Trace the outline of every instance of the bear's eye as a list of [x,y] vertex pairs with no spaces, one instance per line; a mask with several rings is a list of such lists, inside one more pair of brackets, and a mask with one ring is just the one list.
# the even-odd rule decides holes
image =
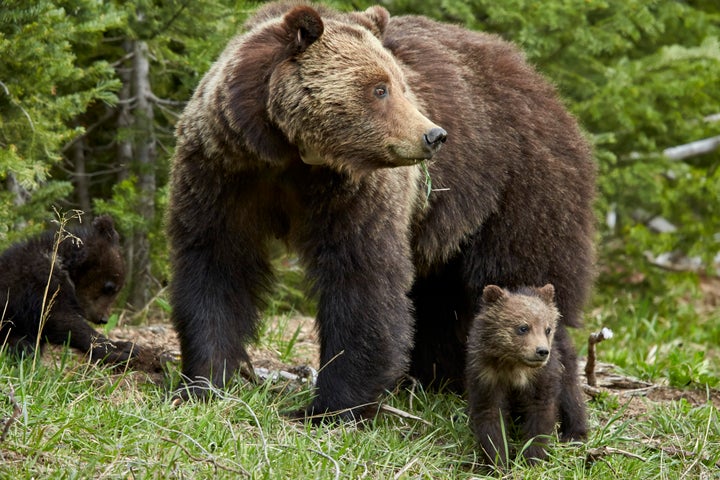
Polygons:
[[385,98],[388,94],[388,88],[384,85],[379,85],[375,87],[374,88],[374,95],[378,98]]
[[550,327],[547,327],[545,331],[546,336],[547,335],[551,335],[550,334],[552,330]]
[[109,281],[107,282],[106,282],[102,289],[102,293],[106,295],[114,294],[117,290],[117,286],[115,282]]
[[531,328],[527,325],[522,325],[517,328],[517,332],[519,335],[523,335],[528,333],[530,329]]

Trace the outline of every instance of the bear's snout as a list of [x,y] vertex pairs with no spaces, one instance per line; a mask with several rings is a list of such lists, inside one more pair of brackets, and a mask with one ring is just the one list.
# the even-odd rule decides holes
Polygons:
[[424,144],[426,149],[432,154],[436,153],[439,149],[442,144],[446,141],[447,137],[447,132],[443,129],[439,127],[433,127],[427,132],[423,136]]
[[535,352],[538,359],[544,359],[548,357],[549,353],[549,349],[545,347],[537,347]]

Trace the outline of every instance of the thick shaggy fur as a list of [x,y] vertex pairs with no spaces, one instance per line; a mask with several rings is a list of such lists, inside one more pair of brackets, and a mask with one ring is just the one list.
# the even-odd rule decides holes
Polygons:
[[559,400],[562,389],[562,349],[557,348],[562,340],[553,340],[560,314],[554,303],[554,287],[549,284],[541,288],[523,288],[513,293],[493,285],[485,287],[483,297],[483,308],[471,327],[468,339],[466,383],[468,393],[470,422],[478,444],[487,461],[496,464],[505,464],[510,457],[509,442],[514,428],[518,429],[522,443],[532,439],[532,444],[522,452],[529,461],[546,458],[544,447],[559,418]]
[[[516,48],[496,36],[472,32],[417,16],[392,17],[380,6],[361,13],[341,14],[322,7],[282,3],[268,5],[248,21],[246,33],[235,38],[201,81],[177,128],[178,143],[173,164],[168,225],[174,274],[171,290],[173,317],[181,342],[184,372],[190,385],[205,378],[220,386],[249,359],[244,346],[257,335],[258,312],[273,282],[266,243],[275,237],[283,240],[299,254],[317,301],[322,367],[310,413],[341,411],[344,418],[371,412],[357,406],[372,403],[406,371],[426,383],[463,385],[465,337],[479,307],[483,286],[492,283],[506,287],[553,282],[563,317],[561,328],[580,325],[580,312],[591,281],[594,174],[590,151],[574,120],[563,107],[552,87],[527,64]],[[573,418],[571,435],[584,434],[584,409],[575,378],[575,356],[568,347],[563,415]],[[419,161],[433,157],[429,164],[433,190],[428,199]]]
[[[47,342],[60,345],[69,342],[70,346],[88,354],[92,359],[115,363],[128,361],[134,346],[131,342],[112,342],[89,326],[86,321],[100,324],[107,322],[109,310],[124,283],[125,273],[119,242],[119,237],[109,216],[100,216],[95,219],[90,227],[70,228],[70,234],[59,243],[56,257],[53,264],[53,253],[57,238],[57,231],[48,231],[32,239],[13,245],[0,256],[0,304],[3,308],[0,323],[0,344],[6,344],[12,352],[28,355],[34,351],[39,335],[41,348]],[[42,331],[40,325],[44,314],[45,318]]]

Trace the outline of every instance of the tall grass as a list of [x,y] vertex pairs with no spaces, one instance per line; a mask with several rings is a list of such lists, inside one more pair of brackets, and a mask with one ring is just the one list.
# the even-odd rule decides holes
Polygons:
[[[7,438],[0,445],[0,478],[429,478],[509,478],[518,479],[557,478],[717,478],[717,465],[720,460],[720,425],[717,408],[710,403],[697,405],[681,399],[659,403],[647,402],[646,412],[632,414],[627,398],[608,394],[589,402],[591,435],[586,445],[552,443],[549,460],[533,467],[516,462],[510,471],[496,472],[479,466],[462,397],[428,392],[418,388],[390,393],[383,401],[422,420],[383,414],[363,427],[349,424],[316,427],[284,418],[281,412],[307,404],[311,391],[278,381],[254,385],[238,381],[210,402],[188,402],[174,409],[168,400],[168,384],[153,384],[142,372],[119,372],[86,363],[66,350],[50,349],[43,362],[33,366],[31,361],[12,361],[0,353],[0,417],[9,417],[13,408],[7,394],[11,384],[23,413],[10,427]],[[599,356],[633,359],[642,334],[616,324],[621,338],[599,344]],[[649,308],[630,309],[619,300],[596,320],[606,323],[622,310],[629,325],[645,325],[652,316]],[[265,331],[263,342],[278,342],[277,349],[293,361],[292,342],[287,342],[296,332],[277,322],[286,332]],[[667,340],[664,329],[647,329],[640,350]],[[647,377],[661,372],[640,364],[635,371]],[[669,370],[677,368],[675,356],[662,360]],[[711,368],[707,374],[717,382],[717,372]]]
[[[551,440],[550,459],[530,468],[519,459],[506,471],[495,471],[479,465],[463,398],[453,394],[424,392],[420,387],[388,393],[382,402],[419,418],[384,413],[365,425],[341,424],[316,427],[284,417],[281,413],[308,404],[312,394],[308,387],[279,381],[251,384],[239,379],[209,402],[188,402],[174,408],[169,401],[169,381],[154,383],[145,373],[91,365],[69,350],[51,348],[40,362],[11,358],[0,350],[0,432],[7,425],[7,435],[0,443],[0,478],[307,478],[428,479],[451,478],[573,479],[577,478],[670,479],[720,478],[720,424],[717,407],[710,401],[693,403],[679,395],[667,401],[633,400],[621,394],[604,393],[588,401],[591,433],[586,444],[562,444]],[[708,398],[720,398],[711,388],[720,384],[720,330],[717,310],[696,308],[693,287],[669,280],[665,295],[645,295],[632,291],[598,295],[588,317],[588,330],[574,333],[582,355],[588,332],[605,325],[615,330],[615,337],[598,345],[598,361],[615,363],[625,372],[653,382],[706,391]],[[297,324],[282,320],[267,324],[259,346],[275,351],[284,362],[302,363],[307,352],[299,352]],[[178,379],[177,365],[168,372],[167,379]]]

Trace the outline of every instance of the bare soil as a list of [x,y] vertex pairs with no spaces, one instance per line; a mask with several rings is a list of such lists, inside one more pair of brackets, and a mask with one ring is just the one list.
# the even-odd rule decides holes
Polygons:
[[[720,409],[720,390],[677,389],[664,385],[650,383],[621,374],[616,366],[600,362],[596,365],[595,372],[597,380],[596,387],[589,387],[584,373],[585,361],[581,359],[579,367],[581,383],[589,399],[604,393],[616,396],[623,409],[623,417],[634,418],[643,416],[657,404],[678,401],[683,399],[695,406],[711,403]],[[133,341],[142,347],[141,354],[131,367],[146,376],[149,381],[159,384],[165,382],[165,369],[168,365],[179,369],[180,355],[179,341],[171,325],[165,324],[156,325],[135,327],[129,326],[114,329],[109,337],[119,340]],[[281,362],[279,353],[267,348],[252,347],[248,350],[256,372],[262,372],[261,376],[267,377],[269,373],[290,378],[307,367],[318,370],[318,346],[312,318],[298,316],[281,320],[284,322],[282,330],[290,336],[299,331],[293,347],[294,356],[292,363]],[[602,344],[597,348],[599,360],[602,360]],[[714,293],[719,293],[716,299],[720,297],[720,281]],[[279,319],[270,319],[272,323]]]

